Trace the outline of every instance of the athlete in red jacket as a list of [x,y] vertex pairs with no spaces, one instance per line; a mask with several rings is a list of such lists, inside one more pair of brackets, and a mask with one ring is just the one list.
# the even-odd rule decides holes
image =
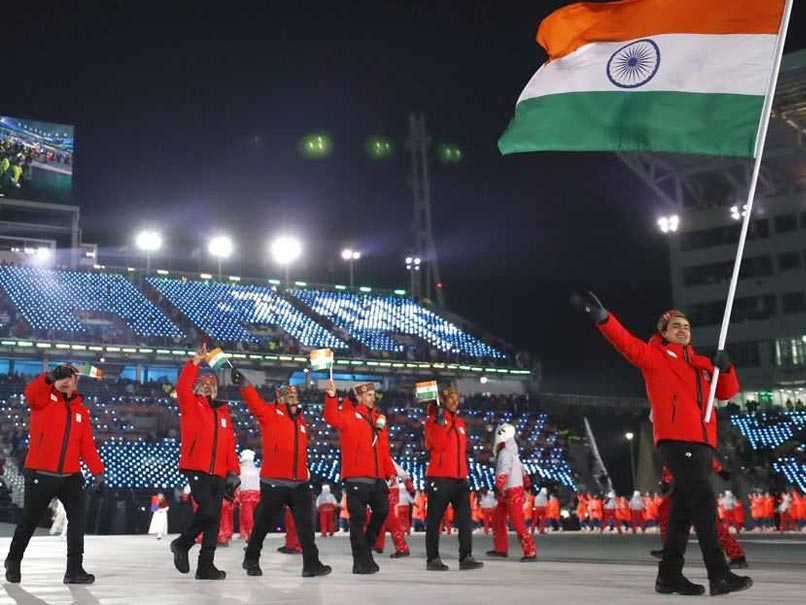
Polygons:
[[[327,382],[324,409],[324,420],[338,431],[341,455],[341,474],[347,496],[351,545],[353,558],[353,574],[375,574],[379,569],[372,556],[371,547],[375,542],[388,513],[388,486],[385,479],[396,478],[396,470],[389,451],[388,430],[385,416],[375,409],[375,392],[373,383],[360,383],[352,388],[357,403],[354,407],[346,398],[340,408],[336,393],[335,383],[331,380]],[[365,523],[368,505],[372,512],[369,524]]]
[[717,502],[710,480],[711,464],[716,444],[716,413],[706,424],[704,415],[715,366],[720,370],[716,391],[716,399],[728,399],[736,394],[739,388],[736,372],[724,351],[717,351],[712,360],[697,354],[691,345],[691,326],[685,315],[677,310],[670,310],[661,315],[657,323],[657,332],[647,343],[635,337],[608,312],[594,294],[589,292],[585,297],[575,295],[571,302],[594,320],[600,331],[625,358],[642,371],[650,401],[655,443],[665,464],[675,476],[676,481],[663,557],[659,565],[655,591],[662,593],[703,594],[705,588],[687,581],[682,572],[688,536],[686,528],[690,522],[695,527],[708,573],[710,594],[714,595],[747,589],[753,584],[751,579],[733,574],[726,563],[716,536]]
[[313,505],[307,456],[308,428],[300,410],[298,390],[293,385],[277,389],[277,403],[268,403],[262,399],[254,386],[250,384],[242,372],[233,368],[231,374],[233,384],[239,386],[245,402],[260,426],[262,449],[264,456],[261,467],[261,498],[252,532],[242,565],[250,576],[262,576],[259,559],[264,540],[280,510],[287,505],[293,515],[303,553],[303,578],[330,574],[331,568],[320,563],[318,549],[315,543],[313,521]]
[[197,579],[225,579],[226,573],[216,568],[213,561],[215,553],[223,499],[226,492],[232,495],[240,482],[239,475],[240,469],[235,449],[235,435],[227,403],[216,399],[217,385],[215,377],[211,374],[199,375],[199,365],[208,352],[205,343],[184,366],[177,381],[176,389],[180,414],[181,444],[179,468],[188,478],[192,497],[198,506],[190,525],[171,545],[175,566],[180,573],[189,573],[188,553],[198,535],[203,534],[196,575]]
[[450,568],[440,560],[439,550],[440,522],[448,506],[452,505],[455,515],[455,521],[459,534],[459,553],[460,569],[469,570],[482,567],[483,563],[475,560],[472,555],[472,530],[469,501],[470,487],[468,480],[467,447],[467,431],[465,423],[458,413],[459,395],[455,388],[445,388],[441,394],[440,405],[429,405],[425,431],[425,439],[430,458],[426,473],[426,489],[428,500],[426,531],[427,570],[432,571],[446,571]]
[[71,365],[62,365],[32,381],[25,389],[25,401],[30,410],[29,448],[25,463],[25,499],[21,518],[16,528],[5,563],[7,581],[13,583],[21,582],[20,564],[31,537],[53,497],[58,497],[64,506],[68,520],[67,535],[67,568],[63,583],[88,584],[94,582],[94,576],[83,570],[83,554],[85,523],[85,494],[83,488],[84,481],[80,468],[80,462],[84,462],[95,477],[95,485],[99,486],[103,481],[104,466],[97,452],[92,431],[90,415],[77,389],[78,371]]

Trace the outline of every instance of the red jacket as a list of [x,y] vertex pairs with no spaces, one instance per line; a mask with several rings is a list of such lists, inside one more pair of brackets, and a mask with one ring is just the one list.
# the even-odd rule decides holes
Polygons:
[[370,410],[363,404],[355,406],[346,401],[340,409],[338,399],[325,394],[324,420],[339,432],[341,456],[341,480],[360,477],[382,479],[396,476],[397,472],[389,452],[388,423],[380,432],[374,428],[377,417],[381,414],[375,409]]
[[[426,448],[429,452],[430,459],[426,472],[426,477],[439,477],[459,479],[468,479],[467,453],[467,435],[466,426],[463,420],[458,414],[449,412],[431,404],[428,411],[428,416],[425,429],[425,436]],[[443,413],[446,423],[444,427],[437,423],[437,413]]]
[[91,424],[91,418],[80,394],[74,393],[69,399],[47,382],[47,375],[43,374],[28,384],[25,390],[26,405],[31,409],[29,428],[29,447],[24,466],[27,469],[63,474],[80,473],[80,461],[84,461],[92,474],[97,475],[105,470],[95,445]]
[[211,407],[206,397],[194,393],[194,387],[199,371],[199,367],[189,361],[184,365],[177,382],[176,389],[180,413],[181,447],[179,469],[185,471],[197,471],[225,478],[229,472],[240,474],[240,469],[235,450],[235,436],[227,404],[222,404],[216,408]]
[[308,467],[307,452],[308,439],[306,423],[300,412],[293,419],[289,414],[284,404],[268,403],[262,399],[254,386],[250,385],[240,390],[248,407],[260,424],[263,459],[260,476],[266,478],[306,481],[310,478]]
[[[652,418],[655,444],[667,440],[703,443],[716,448],[717,415],[713,413],[707,426],[704,419],[714,366],[709,358],[696,354],[691,344],[685,347],[667,342],[658,334],[651,337],[648,344],[635,337],[611,314],[605,322],[599,325],[600,331],[626,359],[642,371],[652,409]],[[720,400],[728,400],[740,390],[735,370],[732,365],[727,373],[720,373],[715,397]]]

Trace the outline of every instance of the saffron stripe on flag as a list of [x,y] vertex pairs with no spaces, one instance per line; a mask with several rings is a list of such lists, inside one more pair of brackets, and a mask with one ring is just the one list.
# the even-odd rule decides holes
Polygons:
[[785,0],[672,0],[626,0],[620,2],[598,3],[575,3],[558,9],[549,15],[541,22],[536,37],[537,41],[546,51],[550,60],[556,60],[592,42],[608,42],[625,41],[664,34],[766,34],[777,35],[783,15]]

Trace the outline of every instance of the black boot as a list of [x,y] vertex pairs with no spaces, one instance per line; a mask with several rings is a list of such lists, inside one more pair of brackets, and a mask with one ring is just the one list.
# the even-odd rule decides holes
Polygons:
[[730,560],[729,565],[730,568],[734,568],[745,569],[749,567],[748,563],[745,556],[741,556]]
[[484,565],[483,563],[474,559],[472,555],[468,555],[468,556],[461,560],[460,561],[460,570],[470,570],[482,568]]
[[252,559],[244,557],[242,564],[243,569],[247,570],[247,575],[252,576],[263,576],[262,570],[257,559]]
[[320,561],[316,561],[313,565],[302,569],[302,577],[312,577],[329,575],[332,570],[331,566],[325,565]]
[[95,580],[95,576],[86,572],[83,568],[83,562],[81,557],[68,557],[66,572],[63,579],[63,584],[92,584]]
[[449,567],[442,562],[440,558],[436,558],[428,561],[426,569],[429,571],[448,571]]
[[705,587],[691,582],[681,574],[679,577],[673,580],[657,577],[655,587],[656,592],[662,594],[677,594],[691,596],[703,595],[705,591]]
[[489,550],[484,553],[488,556],[493,557],[506,558],[508,557],[508,553],[504,553],[494,550]]
[[354,559],[352,574],[367,575],[376,573],[379,571],[379,567],[373,562],[360,562]]
[[651,556],[657,559],[662,559],[664,553],[663,549],[660,549],[656,550],[651,550],[650,552]]
[[5,561],[5,566],[6,574],[5,572],[6,581],[10,583],[21,583],[21,571],[20,566],[22,562],[8,558]]
[[189,567],[188,549],[178,543],[178,539],[174,539],[170,544],[170,549],[173,554],[173,560],[175,568],[181,573],[185,574],[189,573],[190,568]]
[[750,588],[753,583],[751,577],[741,576],[729,572],[718,580],[709,583],[710,595],[712,596],[745,590]]
[[409,557],[411,554],[407,551],[396,551],[390,555],[390,558],[396,559],[397,558],[402,558]]
[[206,562],[199,561],[196,573],[195,578],[199,580],[222,580],[226,578],[226,572],[223,571],[216,568],[212,561]]

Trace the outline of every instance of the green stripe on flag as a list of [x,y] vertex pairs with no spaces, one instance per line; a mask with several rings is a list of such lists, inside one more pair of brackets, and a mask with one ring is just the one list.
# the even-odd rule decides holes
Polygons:
[[546,150],[565,151],[653,151],[752,157],[764,97],[732,94],[664,92],[614,92],[604,91],[547,95],[523,100],[517,105],[515,115],[498,143],[501,154]]

